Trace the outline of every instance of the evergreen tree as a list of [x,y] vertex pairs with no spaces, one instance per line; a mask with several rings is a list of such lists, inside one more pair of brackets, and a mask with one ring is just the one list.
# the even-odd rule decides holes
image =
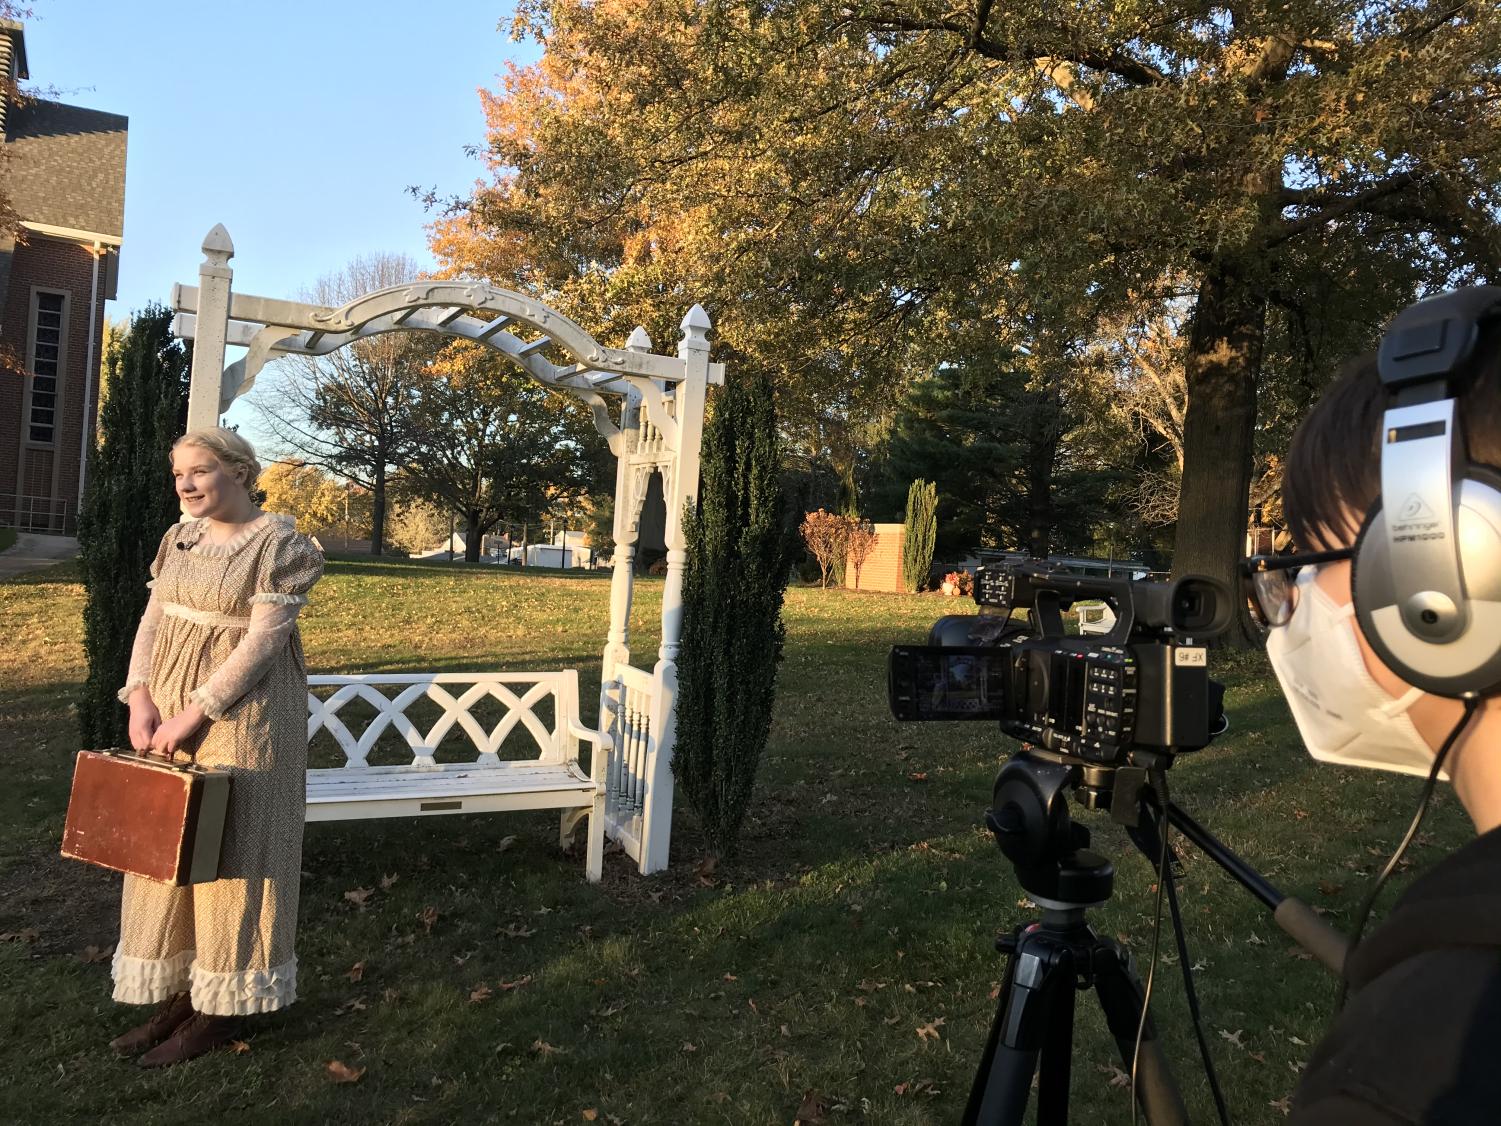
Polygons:
[[903,544],[903,585],[908,592],[914,593],[924,588],[927,584],[936,542],[937,522],[936,518],[937,500],[936,485],[918,478],[909,487],[905,518],[905,532]]
[[115,697],[126,678],[134,635],[149,596],[145,581],[163,534],[180,516],[170,471],[170,447],[185,425],[189,377],[189,353],[171,332],[172,312],[154,305],[134,318],[127,334],[115,340],[105,359],[111,393],[101,412],[99,444],[91,451],[87,488],[79,516],[80,564],[86,592],[84,619],[88,674],[77,705],[81,740],[86,749],[128,745],[128,714]]
[[770,382],[763,374],[729,380],[718,396],[703,438],[702,476],[697,509],[685,511],[687,549],[674,774],[716,855],[732,854],[752,793],[759,761],[769,734],[784,633],[781,612],[791,559],[784,531],[780,441]]
[[1027,551],[1040,556],[1052,551],[1073,551],[1088,546],[1090,528],[1109,479],[1082,445],[1070,440],[1078,424],[1077,412],[1060,391],[1057,379],[1040,374],[1034,379],[991,358],[945,365],[912,382],[898,408],[887,453],[881,509],[899,512],[901,490],[916,477],[934,482],[943,498],[937,553],[940,559],[957,559],[979,547]]

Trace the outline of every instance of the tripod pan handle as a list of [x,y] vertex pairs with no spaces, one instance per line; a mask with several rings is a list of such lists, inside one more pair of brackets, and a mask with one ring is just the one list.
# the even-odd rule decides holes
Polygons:
[[1294,897],[1289,896],[1282,899],[1274,911],[1275,921],[1288,935],[1338,977],[1342,976],[1344,963],[1349,951],[1349,942],[1345,937],[1327,924],[1309,905]]

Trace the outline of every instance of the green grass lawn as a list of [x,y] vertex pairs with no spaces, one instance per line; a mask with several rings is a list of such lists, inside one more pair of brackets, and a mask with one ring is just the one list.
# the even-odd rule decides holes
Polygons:
[[[306,833],[301,906],[299,1003],[250,1027],[243,1048],[155,1074],[112,1059],[105,1043],[143,1012],[110,1002],[107,954],[115,938],[118,878],[56,857],[76,740],[72,700],[84,675],[77,568],[67,563],[0,585],[0,695],[6,778],[0,797],[0,1122],[263,1123],[793,1123],[945,1124],[958,1120],[1002,977],[993,937],[1033,914],[980,822],[997,768],[1013,746],[987,725],[898,725],[887,715],[884,674],[887,646],[922,639],[932,619],[956,605],[940,598],[792,589],[776,720],[739,859],[708,871],[690,812],[676,810],[672,870],[644,879],[619,855],[608,856],[602,885],[585,883],[581,858],[557,853],[555,814],[483,815],[311,825]],[[1315,766],[1304,754],[1263,659],[1239,655],[1217,671],[1229,684],[1230,735],[1174,768],[1175,799],[1270,877],[1347,924],[1367,879],[1406,826],[1418,782]],[[606,578],[366,561],[331,563],[302,624],[311,671],[581,667],[589,715],[609,609]],[[1207,1030],[1236,1123],[1273,1123],[1329,1013],[1335,984],[1205,857],[1188,850],[1182,890]],[[1079,811],[1118,868],[1116,898],[1091,916],[1098,930],[1126,942],[1144,967],[1150,948],[1153,871],[1106,819]],[[1130,1122],[1113,1047],[1089,994],[1080,999],[1073,1078],[1075,1122]],[[1154,1009],[1196,1122],[1214,1120],[1173,963],[1158,971]],[[1468,822],[1446,792],[1412,859],[1421,867],[1469,835]],[[661,581],[643,580],[635,604],[637,664],[652,663]],[[364,1072],[355,1084],[332,1083],[326,1065],[335,1059]],[[344,893],[372,889],[361,908]]]

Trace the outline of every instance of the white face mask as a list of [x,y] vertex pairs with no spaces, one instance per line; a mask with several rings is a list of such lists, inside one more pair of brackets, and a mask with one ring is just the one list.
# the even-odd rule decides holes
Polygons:
[[[1354,631],[1353,605],[1339,605],[1314,582],[1314,567],[1305,567],[1298,577],[1298,601],[1291,619],[1268,635],[1267,652],[1308,752],[1317,760],[1427,777],[1436,755],[1414,726],[1406,711],[1424,694],[1415,687],[1395,700],[1375,682],[1365,665]],[[1448,781],[1448,774],[1441,771],[1438,778]]]

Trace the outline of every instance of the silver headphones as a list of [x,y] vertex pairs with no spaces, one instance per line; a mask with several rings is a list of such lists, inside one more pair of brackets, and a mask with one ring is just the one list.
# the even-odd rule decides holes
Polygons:
[[1462,387],[1460,371],[1473,356],[1483,323],[1501,317],[1501,286],[1470,287],[1421,301],[1400,312],[1381,339],[1377,368],[1388,395],[1381,439],[1381,493],[1365,519],[1356,542],[1352,600],[1363,634],[1386,665],[1410,684],[1436,695],[1462,698],[1501,690],[1501,473],[1468,461],[1456,402]]

